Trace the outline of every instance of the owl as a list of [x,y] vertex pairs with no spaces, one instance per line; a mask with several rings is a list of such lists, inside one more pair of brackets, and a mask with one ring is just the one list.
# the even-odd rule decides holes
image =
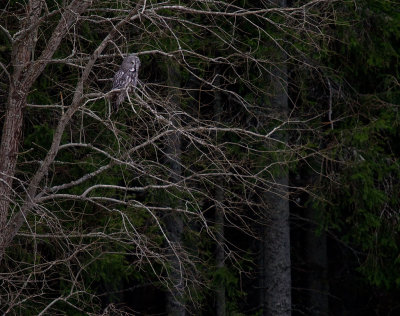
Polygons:
[[138,73],[140,65],[140,60],[136,54],[132,54],[126,57],[125,57],[119,69],[114,76],[112,89],[121,89],[112,97],[112,104],[114,111],[118,110],[119,105],[124,101],[129,92],[130,92],[136,87],[138,79]]

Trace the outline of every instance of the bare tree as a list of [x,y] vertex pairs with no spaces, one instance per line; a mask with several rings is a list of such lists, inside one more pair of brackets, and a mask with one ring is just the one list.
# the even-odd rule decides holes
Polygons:
[[[9,60],[1,64],[3,80],[7,80],[8,92],[0,149],[0,243],[1,277],[0,305],[4,315],[29,307],[39,315],[62,313],[64,306],[85,312],[100,313],[98,299],[87,287],[85,273],[92,263],[108,254],[129,254],[136,269],[147,266],[161,282],[170,288],[171,304],[191,297],[189,289],[203,285],[204,281],[196,271],[196,257],[180,242],[184,221],[196,221],[220,246],[218,264],[223,264],[223,218],[235,218],[228,224],[254,236],[244,209],[255,210],[253,221],[258,215],[254,200],[248,197],[247,192],[263,192],[283,188],[287,193],[287,183],[269,176],[275,164],[256,166],[247,163],[250,157],[265,157],[282,149],[266,149],[258,144],[267,142],[282,145],[292,158],[275,163],[286,164],[303,158],[305,148],[289,146],[275,135],[288,126],[300,123],[287,117],[278,126],[250,129],[249,120],[258,121],[259,106],[253,100],[271,91],[259,84],[258,78],[275,75],[271,70],[274,63],[284,64],[275,69],[285,69],[285,64],[297,61],[302,54],[294,44],[297,40],[313,47],[315,42],[306,43],[302,36],[322,38],[317,12],[325,12],[325,23],[329,22],[329,1],[317,0],[292,8],[266,4],[262,1],[255,7],[242,7],[227,2],[194,0],[183,3],[148,1],[101,1],[77,0],[58,2],[31,0],[23,4],[9,4],[1,13],[1,30],[8,39],[11,51]],[[136,51],[142,61],[138,87],[117,112],[109,116],[106,102],[111,86],[111,79],[122,57]],[[228,120],[215,120],[207,114],[207,106],[199,96],[197,109],[184,107],[191,95],[176,83],[178,66],[182,77],[192,76],[198,83],[198,95],[221,93],[231,108]],[[45,145],[25,141],[24,129],[43,124],[49,131],[49,143]],[[211,199],[218,206],[218,230],[214,233],[203,213],[202,201]],[[240,184],[243,192],[232,190],[222,198],[209,193],[209,186],[230,181]],[[207,45],[194,45],[193,39],[212,42],[223,55],[210,55]],[[49,84],[47,103],[35,96],[45,79]],[[259,52],[260,48],[273,44],[279,58]],[[236,138],[235,143],[217,141],[219,132]],[[209,71],[208,65],[224,65],[222,74]],[[234,146],[244,155],[239,158],[229,147]],[[233,250],[228,259],[235,264],[236,256]],[[286,88],[276,93],[285,100]],[[283,33],[281,40],[272,34],[277,30]],[[165,195],[174,198],[172,203],[166,203]],[[183,315],[183,307],[171,310]],[[59,279],[64,282],[64,291],[60,290]],[[170,251],[163,251],[159,239]],[[166,213],[174,222],[166,223]],[[239,94],[238,85],[246,92]],[[282,46],[282,37],[289,43]],[[161,69],[171,62],[167,71]],[[219,299],[223,303],[222,288]],[[280,198],[279,204],[288,202]]]

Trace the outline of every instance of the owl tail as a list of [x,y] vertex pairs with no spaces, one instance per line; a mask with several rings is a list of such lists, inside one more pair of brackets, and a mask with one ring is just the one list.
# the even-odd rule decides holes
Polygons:
[[125,92],[120,92],[112,98],[112,110],[116,112],[123,101],[124,101],[125,97]]

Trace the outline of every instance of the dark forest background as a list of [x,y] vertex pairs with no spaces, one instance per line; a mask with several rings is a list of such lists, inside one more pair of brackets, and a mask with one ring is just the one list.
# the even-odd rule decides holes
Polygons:
[[[0,9],[0,214],[0,311],[5,315],[400,315],[400,144],[399,113],[400,3],[388,0],[240,1],[109,1],[4,0]],[[113,111],[109,103],[112,78],[125,56],[135,52],[141,60],[138,85],[118,111]]]

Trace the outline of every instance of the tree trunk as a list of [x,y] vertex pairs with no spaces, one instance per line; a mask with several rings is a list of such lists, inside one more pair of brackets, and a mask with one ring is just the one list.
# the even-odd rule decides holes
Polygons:
[[[178,213],[172,212],[166,216],[165,223],[170,244],[168,248],[171,271],[169,275],[171,285],[167,297],[167,314],[173,316],[180,316],[185,315],[184,294],[184,289],[183,268],[182,263],[179,257],[182,247],[181,247],[183,228],[183,221],[181,217]],[[170,169],[170,182],[177,183],[181,178],[182,173],[181,166],[181,139],[179,131],[170,133],[166,140],[166,156],[167,164]],[[170,99],[169,112],[169,118],[174,128],[178,128],[180,124],[178,113],[180,106],[180,98],[176,96],[174,91]],[[171,88],[180,86],[179,65],[167,60],[168,74],[167,84]]]
[[[12,191],[13,179],[17,160],[20,138],[22,131],[22,125],[23,119],[22,110],[26,102],[26,97],[25,93],[20,93],[11,86],[9,94],[8,103],[2,135],[0,150],[0,231],[4,233],[7,221],[9,205],[12,200]],[[1,235],[0,246],[2,249],[5,244],[5,236]]]
[[[215,223],[216,243],[217,241],[216,250],[216,265],[217,269],[223,269],[225,266],[224,236],[224,215],[223,211],[219,205],[216,205]],[[225,284],[222,283],[217,285],[216,294],[216,316],[226,316],[226,305],[225,288]],[[217,188],[215,196],[217,203],[222,203],[223,199],[223,192],[221,188]]]
[[[263,198],[266,208],[267,225],[262,228],[261,271],[260,287],[261,289],[261,306],[263,310],[263,315],[274,316],[286,315],[291,315],[291,274],[290,241],[289,204],[288,175],[286,170],[282,170],[280,175],[276,175],[275,181],[276,188],[275,192],[267,192],[263,194]],[[288,111],[288,83],[287,66],[283,63],[277,66],[272,73],[272,83],[271,111],[282,120],[287,119]],[[276,136],[282,142],[287,143],[287,136],[283,133]],[[286,0],[274,0],[275,4],[282,7],[286,6]],[[278,60],[284,62],[285,54],[281,51],[277,51]]]
[[[261,296],[261,306],[263,310],[263,315],[273,316],[284,315],[291,315],[291,272],[290,249],[289,203],[286,197],[275,196],[271,193],[264,193],[264,200],[272,206],[268,211],[268,224],[263,227],[261,258],[261,276],[260,280]],[[276,183],[286,187],[288,184],[288,177],[281,177]],[[283,187],[280,194],[284,194]]]
[[307,207],[305,216],[310,222],[306,235],[306,247],[305,251],[306,255],[306,262],[308,267],[307,280],[307,288],[309,292],[308,299],[308,309],[312,315],[329,315],[329,301],[328,297],[329,289],[329,284],[327,278],[328,267],[327,252],[327,241],[325,231],[317,235],[316,230],[318,228],[317,224],[319,220],[318,215],[318,210],[316,210],[311,207]]
[[7,104],[7,108],[3,127],[0,148],[0,260],[1,260],[8,242],[9,236],[5,235],[10,203],[13,199],[13,192],[12,187],[17,161],[19,145],[22,132],[23,114],[23,108],[25,107],[27,95],[34,79],[27,78],[25,74],[29,68],[33,67],[29,64],[34,53],[38,26],[34,27],[29,31],[28,30],[37,20],[41,13],[43,3],[40,1],[30,0],[27,6],[27,15],[22,19],[21,28],[25,33],[22,37],[12,43],[12,61],[13,71],[10,79]]
[[[224,234],[224,224],[225,226],[224,215],[222,205],[224,198],[224,193],[220,181],[217,180],[215,191],[215,223],[216,245],[216,269],[223,269],[225,265]],[[216,292],[216,316],[226,316],[226,310],[225,284],[222,283],[217,285]],[[219,90],[215,90],[214,113],[214,122],[221,122],[222,105],[221,98],[221,93]],[[215,86],[220,87],[220,70],[218,66],[216,68],[216,78],[214,82]]]

